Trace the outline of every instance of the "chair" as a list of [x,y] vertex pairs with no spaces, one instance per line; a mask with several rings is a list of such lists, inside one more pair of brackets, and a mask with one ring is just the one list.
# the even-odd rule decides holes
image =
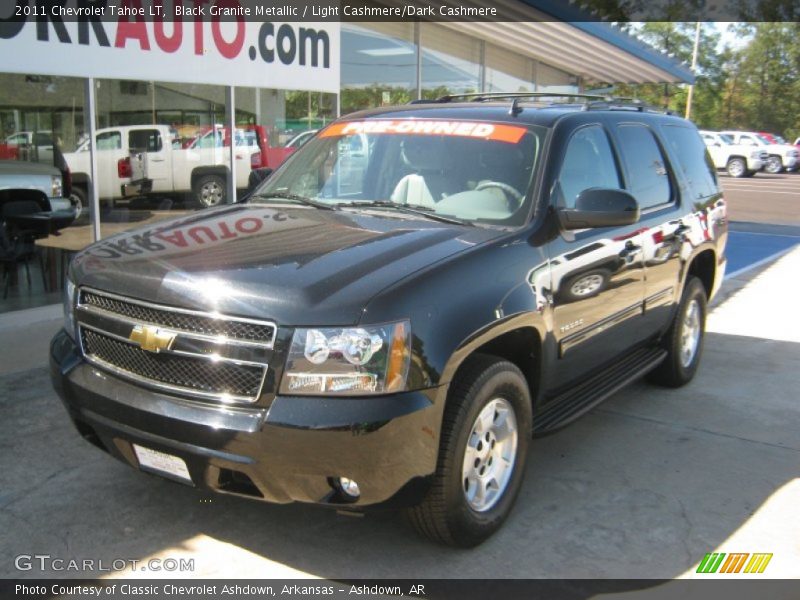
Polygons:
[[20,237],[9,235],[6,224],[0,221],[0,261],[3,265],[3,276],[4,286],[3,299],[5,300],[8,296],[9,291],[12,278],[12,272],[16,272],[17,267],[20,262],[24,265],[25,269],[28,286],[30,287],[31,283],[30,271],[28,261],[34,252],[28,246]]
[[[7,298],[11,286],[12,272],[16,273],[17,267],[21,262],[25,269],[28,286],[31,287],[30,267],[28,261],[37,255],[35,240],[43,236],[42,232],[21,227],[15,224],[15,217],[45,212],[48,206],[37,197],[27,197],[22,199],[5,199],[0,206],[0,261],[3,265],[4,290],[3,299]],[[43,264],[39,255],[43,285],[46,292],[47,286]]]
[[414,204],[433,207],[445,197],[460,190],[454,179],[446,147],[442,138],[425,139],[428,136],[410,136],[402,142],[401,157],[404,164],[411,172],[400,179],[390,197],[393,202],[401,204]]

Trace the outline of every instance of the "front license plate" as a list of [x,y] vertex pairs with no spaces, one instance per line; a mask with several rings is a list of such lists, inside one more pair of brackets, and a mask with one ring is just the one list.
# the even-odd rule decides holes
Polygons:
[[184,460],[176,456],[165,453],[133,444],[133,448],[139,462],[140,467],[144,470],[149,470],[186,483],[192,483],[188,469]]

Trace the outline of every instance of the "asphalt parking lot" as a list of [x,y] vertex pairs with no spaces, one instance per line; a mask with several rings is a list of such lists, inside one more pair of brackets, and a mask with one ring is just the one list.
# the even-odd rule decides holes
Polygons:
[[[302,506],[274,506],[226,497],[214,497],[129,469],[78,438],[50,386],[45,367],[47,341],[60,325],[51,309],[26,322],[3,315],[0,321],[0,448],[4,458],[0,476],[0,577],[85,576],[321,577],[496,578],[662,578],[691,577],[706,552],[773,552],[765,577],[800,577],[800,519],[800,446],[797,374],[800,369],[800,322],[796,317],[796,275],[800,270],[800,175],[756,177],[749,181],[722,179],[731,208],[730,273],[709,317],[703,364],[694,382],[678,391],[637,384],[621,392],[570,427],[533,442],[525,485],[511,519],[500,533],[475,550],[459,551],[428,544],[391,512],[355,518]],[[18,555],[40,553],[63,558],[100,559],[195,558],[195,570],[187,573],[16,571],[13,558]]]
[[797,206],[800,201],[800,173],[785,173],[772,175],[761,172],[750,178],[732,178],[724,174],[720,175],[720,181],[725,192],[725,197],[730,205],[732,220],[741,222],[792,225],[800,225],[800,211]]

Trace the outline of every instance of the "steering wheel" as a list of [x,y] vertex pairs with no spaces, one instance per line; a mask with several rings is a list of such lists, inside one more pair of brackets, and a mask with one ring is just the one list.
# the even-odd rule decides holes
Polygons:
[[475,188],[476,191],[481,191],[490,188],[495,188],[499,189],[512,198],[518,203],[512,210],[518,210],[522,205],[524,197],[517,189],[510,185],[502,182],[486,180],[479,183]]

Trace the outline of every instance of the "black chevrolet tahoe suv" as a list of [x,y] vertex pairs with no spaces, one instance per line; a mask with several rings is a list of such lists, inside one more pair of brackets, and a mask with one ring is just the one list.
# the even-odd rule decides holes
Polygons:
[[482,542],[501,526],[520,491],[531,437],[563,426],[644,374],[659,384],[677,387],[692,380],[701,356],[707,303],[721,284],[725,266],[726,210],[712,163],[693,124],[629,101],[578,96],[558,99],[516,94],[452,98],[351,114],[325,127],[241,203],[204,210],[104,239],[77,255],[69,268],[64,327],[51,344],[52,381],[79,433],[94,445],[136,468],[200,488],[277,503],[305,502],[357,513],[376,506],[403,508],[420,532],[437,541],[466,548]]

